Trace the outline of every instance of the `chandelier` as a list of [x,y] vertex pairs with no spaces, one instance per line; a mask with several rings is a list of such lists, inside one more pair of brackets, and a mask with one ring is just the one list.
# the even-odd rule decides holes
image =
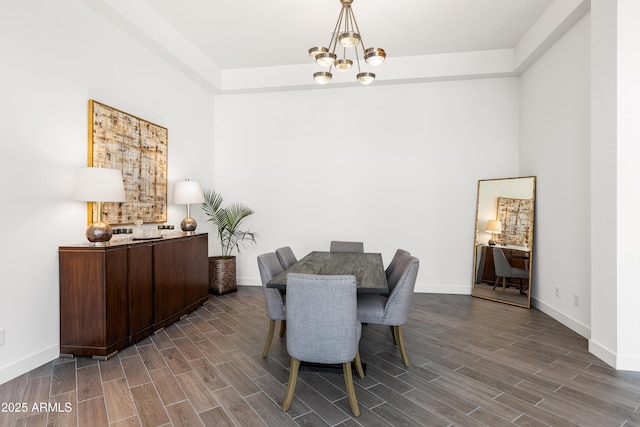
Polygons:
[[[347,58],[347,50],[353,49],[358,70],[357,79],[360,84],[367,85],[375,80],[375,74],[370,72],[362,72],[360,68],[360,59],[358,55],[359,47],[364,61],[371,66],[376,66],[384,62],[386,55],[384,49],[375,47],[366,48],[362,39],[361,34],[351,7],[353,0],[340,0],[342,8],[330,40],[328,47],[318,46],[309,49],[309,55],[321,66],[329,67],[329,71],[320,71],[313,74],[316,83],[327,84],[332,78],[331,70],[334,66],[339,71],[347,71],[352,67],[353,61]],[[338,59],[336,52],[339,43],[342,50],[342,58]]]

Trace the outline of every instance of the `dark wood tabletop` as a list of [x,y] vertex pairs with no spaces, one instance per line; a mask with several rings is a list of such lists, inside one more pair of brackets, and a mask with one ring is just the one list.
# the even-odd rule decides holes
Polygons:
[[386,293],[388,289],[381,253],[334,252],[327,252],[313,251],[292,266],[276,276],[266,286],[270,288],[286,289],[286,277],[288,273],[300,273],[322,275],[353,275],[356,279],[357,291],[361,293]]

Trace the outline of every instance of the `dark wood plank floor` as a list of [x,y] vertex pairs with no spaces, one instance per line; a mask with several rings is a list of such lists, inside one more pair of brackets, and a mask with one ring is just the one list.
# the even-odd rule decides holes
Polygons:
[[209,303],[164,331],[127,348],[108,361],[96,361],[89,358],[58,359],[0,386],[0,401],[6,411],[9,403],[25,403],[25,412],[0,412],[0,426],[296,426],[418,426],[501,426],[505,425],[550,426],[640,426],[640,374],[613,370],[586,351],[587,341],[536,309],[528,310],[466,296],[415,294],[409,323],[403,328],[411,366],[405,369],[387,327],[366,325],[360,345],[362,358],[368,365],[366,379],[353,378],[362,414],[358,419],[351,417],[341,374],[301,372],[293,403],[287,414],[280,407],[288,378],[289,361],[284,338],[275,338],[269,358],[260,357],[268,326],[261,287],[241,287],[238,292],[220,297],[211,296]]

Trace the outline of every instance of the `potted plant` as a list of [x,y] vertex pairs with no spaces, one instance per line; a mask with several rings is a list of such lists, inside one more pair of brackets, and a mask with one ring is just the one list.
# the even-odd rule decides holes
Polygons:
[[253,210],[241,203],[233,203],[224,208],[222,206],[223,198],[213,190],[205,189],[204,194],[205,201],[201,205],[204,212],[216,228],[221,249],[221,255],[209,257],[209,291],[220,295],[231,292],[237,291],[236,278],[236,257],[232,254],[235,252],[240,253],[240,247],[247,242],[256,243],[257,233],[239,230],[241,225],[245,218],[253,214]]

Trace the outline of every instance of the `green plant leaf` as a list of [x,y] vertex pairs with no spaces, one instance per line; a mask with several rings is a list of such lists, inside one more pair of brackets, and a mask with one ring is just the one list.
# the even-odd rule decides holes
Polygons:
[[204,190],[205,201],[201,205],[204,212],[209,218],[207,221],[211,221],[217,229],[219,242],[221,246],[222,256],[232,256],[234,251],[240,252],[240,247],[246,242],[256,243],[257,233],[240,230],[240,227],[245,218],[253,214],[255,212],[247,206],[241,203],[232,203],[227,208],[222,208],[223,198],[213,190]]

